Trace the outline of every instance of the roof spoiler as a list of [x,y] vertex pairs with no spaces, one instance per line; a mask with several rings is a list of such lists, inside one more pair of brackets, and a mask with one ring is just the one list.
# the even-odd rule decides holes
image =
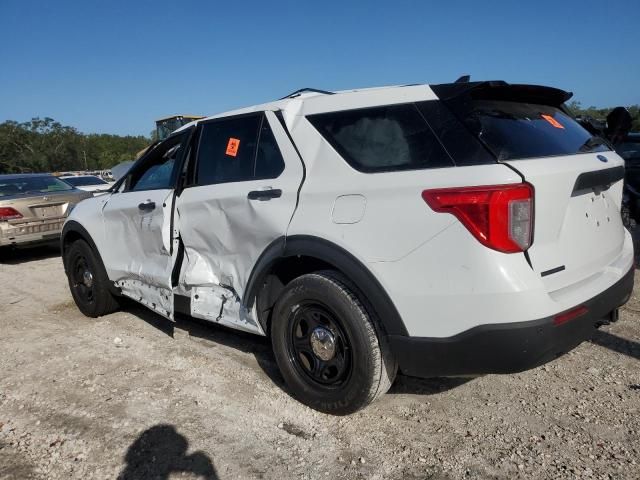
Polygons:
[[467,96],[475,100],[492,100],[515,101],[525,103],[532,103],[559,107],[573,96],[573,93],[552,87],[522,84],[512,84],[502,81],[486,81],[484,82],[470,82],[466,83],[460,82],[447,84],[431,85],[432,89],[440,99],[446,102],[460,97]]

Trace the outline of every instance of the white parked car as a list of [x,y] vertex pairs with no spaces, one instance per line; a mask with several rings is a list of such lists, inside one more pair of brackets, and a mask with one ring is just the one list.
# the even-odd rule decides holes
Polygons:
[[491,82],[388,87],[340,92],[299,91],[279,101],[213,116],[187,125],[145,154],[107,195],[81,202],[66,222],[62,238],[64,261],[73,297],[82,313],[94,318],[117,309],[119,295],[130,297],[171,320],[177,312],[271,338],[277,362],[291,392],[305,404],[327,413],[346,414],[364,407],[388,389],[398,371],[421,377],[516,372],[548,362],[588,338],[599,325],[617,319],[617,309],[628,300],[633,287],[633,246],[619,216],[624,162],[608,145],[582,128],[563,109],[571,94],[554,88]]
[[75,176],[61,176],[59,178],[78,189],[91,192],[95,195],[99,195],[105,193],[116,182],[108,182],[97,176],[93,175],[79,175]]

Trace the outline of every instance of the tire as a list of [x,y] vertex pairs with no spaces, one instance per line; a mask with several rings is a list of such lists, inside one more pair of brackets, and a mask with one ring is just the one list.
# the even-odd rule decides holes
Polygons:
[[[88,317],[95,318],[114,312],[120,307],[117,299],[110,290],[110,283],[103,265],[98,256],[84,240],[76,240],[64,254],[64,263],[72,296],[79,310]],[[85,276],[86,271],[90,276]]]
[[272,317],[271,336],[274,353],[280,370],[292,394],[305,405],[322,412],[337,415],[346,415],[362,409],[387,392],[396,377],[397,365],[378,322],[356,294],[357,290],[343,275],[333,271],[321,271],[297,277],[287,285],[275,305]]

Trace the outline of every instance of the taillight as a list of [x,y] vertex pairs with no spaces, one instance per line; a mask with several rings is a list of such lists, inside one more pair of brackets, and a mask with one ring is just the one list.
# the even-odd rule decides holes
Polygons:
[[422,191],[422,198],[434,211],[453,214],[468,229],[470,233],[484,245],[495,250],[507,253],[522,252],[529,248],[532,242],[534,198],[533,187],[527,183],[514,184],[436,189]]
[[22,215],[16,210],[10,207],[0,207],[0,221],[4,221],[9,220],[22,218]]

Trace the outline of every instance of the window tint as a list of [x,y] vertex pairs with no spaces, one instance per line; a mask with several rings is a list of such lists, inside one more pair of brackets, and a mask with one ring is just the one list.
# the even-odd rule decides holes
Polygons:
[[257,115],[218,120],[204,124],[201,134],[198,155],[197,176],[196,181],[198,185],[203,185],[248,180],[254,177],[254,163],[258,130],[261,118]]
[[203,125],[198,153],[196,184],[200,185],[253,180],[257,179],[276,178],[284,169],[284,161],[275,139],[265,116],[261,114],[213,121]]
[[307,118],[351,166],[361,171],[368,172],[434,168],[452,166],[452,161],[432,132],[429,126],[414,104],[404,104],[312,115]]
[[74,177],[63,178],[64,181],[74,186],[89,186],[104,185],[108,183],[98,177],[88,176],[78,176]]
[[592,135],[570,117],[556,107],[510,101],[474,100],[466,106],[469,110],[457,112],[470,130],[490,149],[497,159],[501,160],[568,155],[589,152],[610,150],[608,146],[592,141]]
[[284,169],[284,161],[281,153],[279,149],[272,131],[266,118],[263,118],[259,141],[255,167],[255,179],[266,179],[278,177]]
[[130,190],[136,191],[173,188],[175,184],[175,166],[181,155],[184,145],[185,135],[180,135],[169,139],[159,145],[147,155],[144,161],[146,168],[140,171],[134,171],[131,180],[131,186]]

